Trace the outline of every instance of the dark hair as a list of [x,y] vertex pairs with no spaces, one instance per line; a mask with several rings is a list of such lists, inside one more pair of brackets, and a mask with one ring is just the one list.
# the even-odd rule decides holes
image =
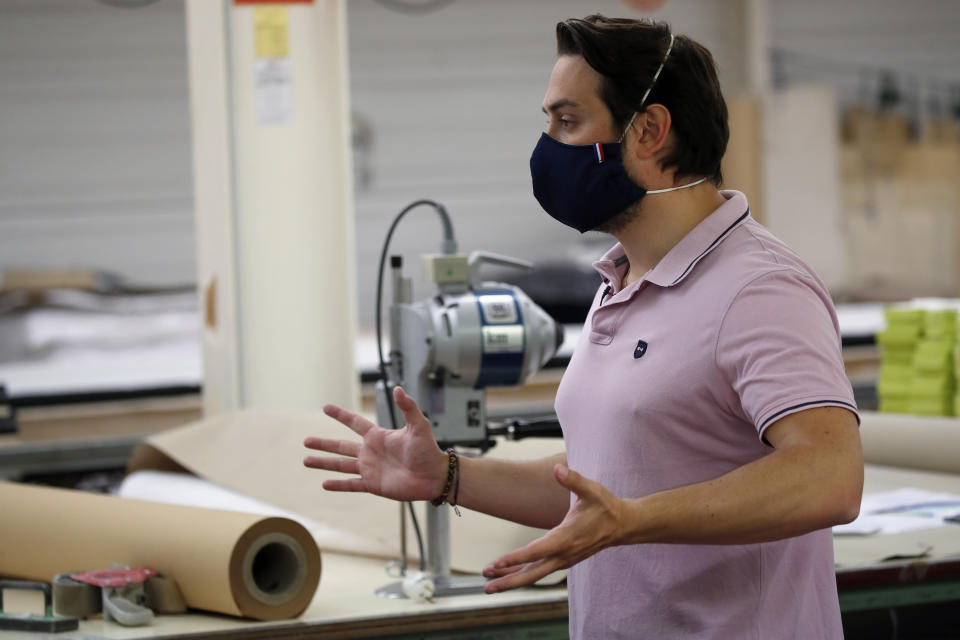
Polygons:
[[[719,86],[713,57],[705,47],[684,35],[676,35],[669,58],[643,107],[658,102],[670,111],[676,146],[662,162],[662,168],[674,168],[676,177],[706,176],[719,186],[722,181],[721,162],[729,137],[727,108]],[[643,110],[639,104],[666,52],[670,41],[670,28],[666,23],[651,20],[613,19],[596,14],[583,19],[570,19],[558,23],[556,28],[558,55],[579,55],[602,76],[600,96],[611,112],[615,126],[623,130],[634,112]]]

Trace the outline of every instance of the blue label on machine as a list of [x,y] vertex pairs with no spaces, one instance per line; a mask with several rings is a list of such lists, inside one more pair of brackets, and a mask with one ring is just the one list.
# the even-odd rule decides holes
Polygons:
[[525,346],[525,333],[522,314],[519,303],[511,291],[476,293],[481,322],[482,352],[481,369],[475,387],[480,388],[491,386],[509,386],[518,384],[521,380]]

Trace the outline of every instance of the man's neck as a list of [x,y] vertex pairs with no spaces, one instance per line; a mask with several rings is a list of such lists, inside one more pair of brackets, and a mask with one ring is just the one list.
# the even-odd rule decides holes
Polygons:
[[712,183],[704,183],[695,187],[667,193],[649,195],[641,200],[639,215],[625,227],[613,234],[624,248],[630,267],[621,285],[625,287],[641,278],[651,269],[677,244],[701,222],[726,201]]

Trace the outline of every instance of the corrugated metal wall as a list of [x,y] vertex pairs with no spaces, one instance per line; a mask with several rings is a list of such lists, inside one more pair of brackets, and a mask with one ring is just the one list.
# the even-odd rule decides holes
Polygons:
[[[92,0],[1,0],[0,5],[0,266],[94,266],[115,270],[135,280],[153,283],[192,282],[194,257],[184,17],[182,0],[165,0],[142,9],[115,9]],[[607,240],[582,238],[547,219],[530,194],[527,160],[544,123],[540,105],[554,57],[553,24],[560,19],[599,11],[611,15],[635,15],[619,0],[588,2],[572,0],[460,0],[426,16],[397,13],[372,0],[349,0],[352,107],[355,114],[357,228],[361,321],[371,323],[376,261],[383,235],[394,213],[416,197],[443,200],[453,216],[463,250],[483,249],[535,259],[571,254],[587,256],[601,252]],[[931,73],[958,77],[958,4],[950,0],[927,0],[911,3],[878,0],[793,2],[771,0],[772,45],[888,65],[921,66]],[[741,0],[671,0],[657,15],[712,48],[728,93],[736,93],[744,85]],[[437,222],[424,210],[398,231],[395,248],[410,255],[436,249]]]
[[1,0],[0,5],[0,269],[9,266],[94,266],[112,269],[139,280],[164,283],[193,281],[194,261],[190,142],[187,103],[186,35],[182,2],[164,2],[142,9],[117,9],[89,0]]

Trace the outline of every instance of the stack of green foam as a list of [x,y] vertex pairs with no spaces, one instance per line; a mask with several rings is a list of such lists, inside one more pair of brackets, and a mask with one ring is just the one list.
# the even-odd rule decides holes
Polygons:
[[[957,322],[958,329],[955,335],[955,342],[952,349],[953,357],[953,361],[952,361],[955,378],[960,374],[960,319]],[[960,416],[960,386],[954,388],[953,415],[956,416]]]
[[938,310],[925,312],[923,335],[917,346],[913,361],[914,375],[911,389],[910,406],[910,413],[925,415],[937,415],[952,416],[955,412],[956,387],[954,349],[957,343],[957,312],[953,310]]
[[880,412],[910,413],[914,374],[914,356],[924,331],[925,311],[918,309],[888,308],[885,312],[887,328],[877,334],[877,342],[882,348],[881,368],[877,387]]

